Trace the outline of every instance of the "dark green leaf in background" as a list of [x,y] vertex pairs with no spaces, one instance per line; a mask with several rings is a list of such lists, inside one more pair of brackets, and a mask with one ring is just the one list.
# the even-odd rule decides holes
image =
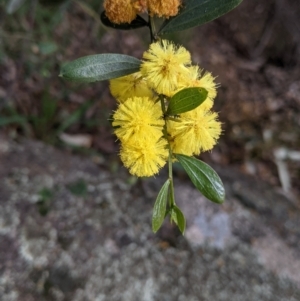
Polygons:
[[84,197],[86,196],[88,192],[87,185],[86,181],[82,179],[80,179],[74,182],[69,184],[68,187],[69,191],[74,195],[82,197]]
[[185,30],[208,22],[213,20],[230,11],[240,4],[244,0],[187,0],[183,2],[182,8],[178,15],[165,21],[160,29],[159,34],[164,34],[179,31]]
[[52,54],[56,51],[58,50],[58,46],[55,42],[51,41],[47,41],[49,42],[40,42],[38,45],[40,53],[44,55],[48,55]]
[[111,22],[108,18],[105,13],[105,11],[103,11],[100,15],[100,19],[105,26],[116,29],[123,30],[128,30],[135,29],[143,27],[148,26],[148,24],[141,16],[137,15],[137,17],[130,23],[116,24]]
[[181,154],[175,154],[176,157],[189,176],[192,182],[195,186],[205,197],[214,202],[220,204],[224,202],[225,196],[225,190],[222,181],[218,175],[210,166],[203,162],[193,157],[189,157]]
[[67,129],[72,125],[78,123],[85,113],[93,104],[93,102],[91,101],[86,101],[76,110],[73,112],[68,116],[64,118],[63,123],[62,121],[57,131],[57,133],[61,133]]
[[19,115],[15,115],[15,116],[6,117],[4,116],[0,116],[0,127],[5,126],[12,124],[23,124],[27,122],[28,122],[27,118],[23,116]]
[[39,213],[43,216],[46,216],[50,209],[51,199],[52,199],[54,195],[54,191],[49,189],[45,187],[41,189],[38,194],[39,195],[39,199],[37,203],[36,202],[38,209]]
[[171,210],[171,219],[175,222],[182,234],[184,234],[186,226],[186,221],[184,215],[180,209],[176,206],[173,206]]
[[170,180],[167,180],[160,190],[154,205],[153,211],[152,222],[152,229],[154,233],[158,231],[164,221],[167,203],[169,190]]
[[191,87],[193,88],[188,88],[181,90],[174,95],[170,100],[169,105],[167,111],[167,115],[174,115],[179,114],[190,111],[194,109],[199,106],[202,102],[206,100],[208,92],[203,88],[195,87]]
[[140,61],[134,57],[126,55],[120,54],[96,54],[98,55],[93,55],[82,57],[64,65],[61,69],[60,76],[66,79],[71,80],[83,82],[92,82],[111,79],[127,75],[138,71],[140,66]]

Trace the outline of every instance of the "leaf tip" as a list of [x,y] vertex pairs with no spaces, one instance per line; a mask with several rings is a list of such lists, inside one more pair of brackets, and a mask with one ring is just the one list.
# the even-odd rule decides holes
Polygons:
[[156,229],[152,224],[152,231],[154,234],[159,230],[157,229]]

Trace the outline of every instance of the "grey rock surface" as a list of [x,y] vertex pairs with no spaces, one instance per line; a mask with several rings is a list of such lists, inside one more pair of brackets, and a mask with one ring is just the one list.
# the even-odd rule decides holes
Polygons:
[[222,175],[228,194],[225,204],[221,206],[206,201],[189,183],[182,180],[176,182],[176,201],[187,217],[188,225],[184,238],[167,222],[155,236],[151,230],[151,211],[157,192],[164,179],[160,177],[129,185],[125,171],[114,173],[102,168],[89,159],[58,150],[38,142],[23,140],[19,143],[0,136],[0,301],[7,301],[137,301],[191,301],[195,300],[234,301],[300,301],[299,209],[278,193],[258,182],[254,182],[228,170]]

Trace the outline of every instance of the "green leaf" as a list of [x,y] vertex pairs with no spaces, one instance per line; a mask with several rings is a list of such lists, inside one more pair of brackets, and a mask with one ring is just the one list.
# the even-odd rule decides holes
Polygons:
[[85,113],[93,104],[92,100],[87,102],[83,103],[78,109],[65,118],[64,119],[61,123],[57,131],[57,133],[60,133],[64,131],[72,125],[79,122],[82,117]]
[[40,198],[40,201],[43,202],[47,201],[53,197],[54,193],[54,191],[49,189],[45,187],[40,190],[38,194]]
[[194,88],[189,88],[183,89],[176,93],[170,100],[169,105],[167,111],[167,115],[174,115],[179,114],[193,110],[205,101],[207,97],[208,92],[204,88],[196,87],[192,87]]
[[140,61],[133,57],[127,55],[119,54],[96,54],[98,55],[93,55],[82,57],[64,65],[61,69],[60,76],[64,78],[69,80],[73,80],[83,82],[91,82],[111,79],[124,76],[138,71],[140,66]]
[[27,122],[28,121],[27,118],[19,115],[14,115],[16,116],[5,117],[1,117],[0,115],[0,127],[5,126],[11,124],[23,124]]
[[111,28],[122,30],[128,30],[135,29],[143,27],[148,26],[148,24],[141,16],[137,15],[137,16],[134,20],[129,23],[116,24],[111,22],[108,18],[105,13],[105,11],[104,11],[100,14],[100,18],[103,24],[104,25]]
[[167,180],[162,187],[158,195],[154,205],[152,219],[152,229],[154,233],[158,231],[162,224],[164,220],[165,216],[167,202],[168,198],[168,194],[170,182],[170,180]]
[[175,222],[182,234],[184,234],[186,226],[186,221],[184,215],[180,209],[176,206],[173,206],[171,210],[171,219]]
[[208,22],[213,20],[217,18],[233,9],[240,4],[244,0],[188,0],[183,2],[183,6],[181,10],[178,15],[165,21],[162,25],[160,29],[159,34],[164,34],[179,31],[185,30]]
[[74,195],[83,197],[87,195],[88,191],[87,184],[85,180],[81,179],[78,180],[78,181],[71,183],[67,186],[67,187],[72,194]]
[[52,42],[48,41],[50,42],[42,42],[38,44],[39,49],[41,54],[46,55],[52,54],[53,53],[58,50],[58,45],[56,43]]
[[176,157],[189,176],[192,182],[195,186],[205,197],[214,202],[220,204],[224,202],[225,196],[225,190],[222,181],[218,175],[210,166],[203,162],[193,157],[189,157],[181,154],[175,154]]

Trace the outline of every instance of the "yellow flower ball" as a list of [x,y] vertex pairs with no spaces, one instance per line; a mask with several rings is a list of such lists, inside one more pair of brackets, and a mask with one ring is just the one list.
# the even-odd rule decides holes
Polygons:
[[180,77],[179,84],[179,88],[174,94],[182,89],[192,87],[201,87],[207,90],[208,93],[207,98],[201,105],[202,109],[208,110],[212,108],[214,100],[217,94],[217,86],[218,86],[215,81],[215,79],[210,72],[206,72],[202,75],[201,76],[202,71],[200,70],[198,66],[194,65],[189,67],[188,66],[189,73],[188,75],[181,78]]
[[147,97],[134,97],[128,99],[124,102],[120,104],[113,116],[113,121],[112,125],[117,128],[115,128],[115,133],[120,140],[124,143],[130,140],[137,141],[145,140],[156,141],[161,138],[163,134],[162,130],[164,125],[163,115],[160,103],[155,103]]
[[167,142],[164,138],[157,141],[151,140],[146,140],[130,141],[122,144],[120,153],[120,157],[125,167],[129,168],[129,172],[133,175],[140,177],[148,177],[158,173],[158,172],[166,163],[168,155]]
[[172,16],[176,16],[178,14],[181,1],[179,0],[148,0],[148,7],[150,15],[155,15],[159,17],[163,17],[168,18]]
[[203,109],[201,105],[195,109],[191,111],[181,114],[177,121],[167,121],[167,129],[170,139],[170,143],[173,153],[183,154],[189,156],[195,155],[199,155],[200,152],[209,150],[213,148],[221,134],[221,123],[217,120],[218,114],[207,110]]
[[149,50],[143,54],[143,61],[141,65],[141,74],[147,79],[149,86],[153,88],[158,94],[169,96],[173,95],[174,91],[178,90],[178,86],[180,79],[188,76],[190,71],[187,67],[191,64],[191,57],[189,52],[182,46],[177,47],[172,43],[166,40],[162,40],[151,44]]
[[119,102],[123,102],[127,100],[128,98],[137,97],[144,97],[153,98],[154,94],[152,90],[148,85],[147,81],[142,76],[140,72],[139,72],[132,74],[122,77],[110,80],[110,89],[111,93]]
[[105,13],[109,20],[113,23],[117,24],[126,23],[130,23],[136,18],[137,14],[137,9],[136,9],[132,0],[105,0],[103,6],[104,4]]

